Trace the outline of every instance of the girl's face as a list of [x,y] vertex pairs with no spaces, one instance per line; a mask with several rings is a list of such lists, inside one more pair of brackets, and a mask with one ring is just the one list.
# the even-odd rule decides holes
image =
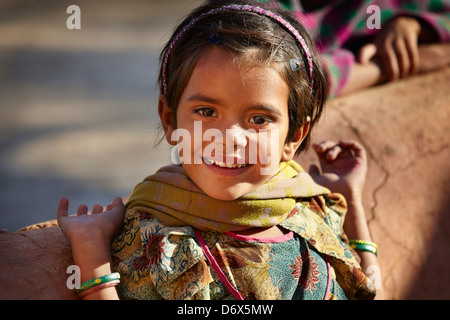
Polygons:
[[172,112],[167,105],[165,97],[160,97],[159,110],[167,140],[173,145],[178,144],[183,167],[189,176],[205,193],[214,198],[225,200],[234,200],[254,190],[263,184],[276,170],[280,161],[287,161],[291,159],[307,133],[309,123],[304,124],[293,141],[285,143],[289,127],[288,103],[289,88],[276,69],[264,65],[247,67],[234,61],[232,55],[216,48],[211,48],[202,55],[195,67],[186,87],[182,93],[176,113],[176,129],[172,121]]

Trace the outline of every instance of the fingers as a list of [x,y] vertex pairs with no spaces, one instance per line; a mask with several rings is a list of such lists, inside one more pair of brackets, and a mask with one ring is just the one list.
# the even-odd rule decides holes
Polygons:
[[120,208],[124,207],[123,201],[121,197],[117,197],[113,200],[112,205],[112,207],[120,207]]
[[325,159],[329,161],[333,161],[340,154],[342,150],[341,146],[333,141],[324,141],[322,142],[313,146],[320,159]]
[[117,222],[122,222],[126,211],[125,205],[124,205],[121,197],[118,197],[114,199],[111,205],[112,207],[110,211],[111,216],[114,216],[114,220],[115,218]]
[[417,37],[411,36],[403,38],[398,38],[384,44],[382,49],[378,53],[381,59],[381,62],[386,73],[388,79],[392,81],[409,76],[418,72],[419,66],[419,53],[417,41]]
[[399,70],[397,58],[395,51],[392,45],[389,43],[384,46],[383,50],[380,50],[379,54],[381,61],[381,63],[386,74],[386,76],[389,81],[393,81],[398,79]]
[[337,145],[336,142],[330,140],[326,140],[319,143],[313,145],[314,148],[316,152],[321,153],[322,153],[331,148]]
[[326,160],[330,161],[334,161],[342,152],[343,151],[342,147],[338,144],[337,144],[333,146],[326,151],[325,156]]
[[113,202],[107,205],[105,209],[108,211],[119,208],[121,211],[124,207],[123,201],[121,197],[116,197],[113,201]]
[[[102,213],[105,209],[99,204],[95,204],[92,209],[92,210],[89,214],[88,209],[88,205],[83,204],[78,207],[77,212],[77,216]],[[68,216],[69,202],[68,198],[62,198],[59,203],[57,211],[57,220],[59,221],[63,218]],[[125,207],[123,203],[122,198],[118,197],[113,200],[113,202],[105,207],[106,211],[118,210],[123,211],[124,207]]]
[[410,61],[407,47],[405,43],[404,39],[398,39],[398,40],[394,42],[394,48],[396,56],[396,58],[398,66],[397,71],[398,69],[398,73],[396,76],[401,78],[406,77],[409,75],[410,71]]
[[[68,216],[69,200],[66,198],[62,198],[59,203],[57,213],[57,219],[59,223],[63,218]],[[77,211],[77,215],[86,215],[88,212],[88,207],[84,204],[79,206]]]
[[79,206],[77,211],[77,215],[86,215],[88,212],[88,207],[85,205],[83,204]]
[[62,198],[59,203],[57,211],[57,216],[58,224],[62,218],[68,216],[68,212],[69,200],[66,198]]
[[366,158],[366,153],[364,147],[359,142],[352,140],[342,140],[341,139],[340,144],[343,148],[347,148],[352,150],[354,153],[355,157],[362,158]]
[[358,60],[359,62],[364,64],[369,62],[376,54],[377,53],[377,49],[376,45],[372,43],[368,43],[361,48],[358,55]]
[[[63,218],[68,216],[69,200],[66,198],[62,198],[59,203],[57,213],[57,219],[59,223]],[[84,215],[88,213],[88,207],[84,204],[79,206],[77,211],[77,215]]]
[[407,47],[408,55],[410,62],[410,74],[416,74],[419,72],[420,60],[418,41],[417,37],[412,36],[408,38],[407,38],[405,43]]
[[317,144],[314,144],[313,147],[320,159],[324,159],[330,161],[334,161],[338,157],[344,153],[345,153],[350,157],[360,158],[366,161],[366,155],[364,147],[356,141],[352,140],[342,140],[337,143],[331,140],[327,140]]
[[97,204],[95,205],[94,205],[92,210],[92,214],[95,214],[103,212],[103,206],[99,205],[101,204]]
[[418,72],[419,64],[419,54],[417,38],[413,36],[410,36],[406,38],[398,39],[395,44],[395,48],[399,69],[399,76],[403,78]]

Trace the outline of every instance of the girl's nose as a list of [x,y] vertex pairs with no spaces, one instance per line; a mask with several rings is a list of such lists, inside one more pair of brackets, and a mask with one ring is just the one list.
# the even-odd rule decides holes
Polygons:
[[247,130],[243,129],[241,126],[237,125],[232,125],[230,129],[226,129],[226,140],[229,141],[233,141],[233,145],[234,145],[238,148],[242,148],[246,147],[247,143]]

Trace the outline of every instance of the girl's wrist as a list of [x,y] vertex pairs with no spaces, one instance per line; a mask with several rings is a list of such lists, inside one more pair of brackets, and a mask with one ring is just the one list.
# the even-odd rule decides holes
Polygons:
[[[109,243],[106,244],[102,241],[97,243],[93,242],[86,246],[73,248],[73,255],[75,264],[80,268],[80,282],[84,283],[87,281],[105,276],[113,272],[112,263],[112,257]],[[109,299],[118,299],[118,295],[115,287],[106,287],[93,292],[90,292],[82,297],[83,300],[90,299],[98,300]]]
[[371,239],[370,233],[362,202],[355,199],[347,203],[347,213],[344,224],[344,228],[345,232],[350,239],[357,239],[370,241]]
[[111,251],[111,247],[109,241],[103,237],[91,235],[91,238],[81,238],[71,243],[73,260],[75,264],[80,268],[82,282],[87,281],[93,278],[106,274],[111,273],[111,262],[112,258]]
[[347,207],[349,211],[352,211],[356,213],[364,213],[364,211],[362,201],[362,197],[361,193],[352,193],[351,195],[347,196],[346,197]]
[[333,192],[335,192],[341,194],[345,198],[347,203],[350,204],[355,204],[362,203],[362,192],[363,186],[353,184],[347,183],[341,183],[338,185],[331,185],[327,187]]
[[78,231],[75,236],[73,235],[70,239],[70,243],[72,248],[83,248],[88,249],[92,247],[99,246],[103,247],[110,246],[109,240],[100,229],[96,228],[84,228]]

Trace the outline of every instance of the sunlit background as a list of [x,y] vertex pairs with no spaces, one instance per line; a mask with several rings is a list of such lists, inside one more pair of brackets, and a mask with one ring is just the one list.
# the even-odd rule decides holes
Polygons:
[[[178,21],[195,6],[203,2],[198,0],[108,0],[64,1],[0,0],[0,208],[0,228],[12,231],[28,225],[55,218],[57,205],[61,197],[69,197],[73,213],[79,204],[85,203],[92,207],[95,203],[108,204],[114,197],[128,194],[139,181],[170,160],[167,143],[154,148],[158,122],[156,81],[158,72],[159,52]],[[71,15],[65,12],[70,4],[77,4],[81,10],[81,30],[69,30],[65,22]]]

